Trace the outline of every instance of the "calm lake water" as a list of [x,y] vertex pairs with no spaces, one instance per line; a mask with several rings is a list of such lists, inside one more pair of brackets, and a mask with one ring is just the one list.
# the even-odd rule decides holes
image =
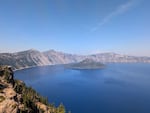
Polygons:
[[95,70],[76,70],[66,69],[61,66],[50,66],[38,67],[17,71],[15,73],[15,78],[22,80],[29,86],[31,86],[38,92],[42,95],[48,97],[50,103],[54,103],[57,105],[62,102],[65,105],[66,109],[71,111],[71,113],[150,113],[150,64],[144,64],[136,63],[132,64],[130,63],[128,64],[108,64],[105,69]]

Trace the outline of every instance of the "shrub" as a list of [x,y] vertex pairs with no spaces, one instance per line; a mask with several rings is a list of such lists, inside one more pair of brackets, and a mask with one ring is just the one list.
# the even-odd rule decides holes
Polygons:
[[1,96],[0,97],[0,102],[4,101],[5,99],[5,97]]

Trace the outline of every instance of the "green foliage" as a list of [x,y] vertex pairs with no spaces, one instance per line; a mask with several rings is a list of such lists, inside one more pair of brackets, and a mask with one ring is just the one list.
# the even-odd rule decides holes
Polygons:
[[3,93],[3,89],[6,87],[2,84],[0,84],[0,93]]
[[[47,105],[47,108],[51,110],[50,113],[66,113],[65,108],[63,104],[61,104],[57,107],[56,108],[54,104],[49,104],[48,102],[48,98],[46,98],[42,96],[41,96],[33,89],[31,88],[33,87],[27,87],[22,81],[16,80],[13,79],[13,73],[10,69],[6,67],[7,68],[4,68],[3,76],[5,81],[8,83],[12,83],[13,85],[13,87],[16,92],[17,93],[21,95],[21,98],[18,100],[17,97],[15,101],[18,101],[22,104],[24,105],[24,107],[20,109],[18,109],[17,113],[41,113],[45,112],[44,110],[37,107],[36,103],[39,102],[43,103],[43,104]],[[2,96],[0,96],[0,102],[1,102],[6,99]],[[3,86],[0,87],[0,92],[4,91],[3,90]],[[17,106],[15,105],[11,107],[15,108]]]
[[7,83],[11,83],[14,87],[13,71],[12,72],[11,67],[3,66],[5,67],[1,67],[0,70],[0,75],[1,73],[0,77],[1,75]]
[[48,98],[42,97],[44,96],[39,96],[39,102],[44,103],[42,104],[48,105]]
[[65,113],[66,112],[65,109],[64,105],[61,103],[57,108],[56,113]]
[[10,79],[10,73],[8,69],[5,69],[4,73],[4,77],[6,81],[6,82],[10,82],[9,79],[10,81],[9,77]]
[[[22,94],[22,104],[24,104],[24,107],[29,109],[30,107],[30,112],[33,113],[31,112],[35,113],[34,112],[38,113],[40,111],[42,112],[43,111],[38,109],[35,103],[38,102],[40,102],[46,105],[50,105],[48,103],[48,99],[43,97],[44,96],[40,96],[32,87],[27,87],[23,82],[16,80],[15,81],[14,89],[17,93]],[[26,112],[26,109],[22,110],[19,112]]]
[[21,81],[15,80],[15,82],[14,89],[17,93],[22,94],[23,90],[25,90],[26,87],[25,84],[20,82]]
[[0,102],[4,101],[5,99],[5,97],[1,96],[0,97]]
[[17,106],[17,104],[12,105],[13,108],[15,109]]
[[0,93],[3,93],[3,89],[0,89]]
[[[32,113],[37,112],[38,112],[38,109],[36,105],[35,104],[36,100],[37,102],[38,95],[35,90],[34,90],[30,87],[26,87],[26,85],[22,82],[18,80],[15,80],[15,82],[14,89],[17,93],[22,94],[22,105],[23,103],[25,108],[29,108],[31,113],[34,112]],[[26,112],[26,110],[22,110],[19,112]]]
[[[31,108],[33,111],[38,113],[38,111],[36,104],[35,106],[35,102],[40,102],[48,106],[55,111],[51,113],[66,113],[65,108],[63,104],[61,104],[56,108],[53,104],[49,104],[48,101],[48,99],[44,97],[39,95],[35,90],[30,87],[27,87],[23,86],[22,89],[23,87],[22,93],[23,97],[22,95],[23,99],[23,103],[26,108]],[[38,110],[40,111],[42,112],[42,110]]]

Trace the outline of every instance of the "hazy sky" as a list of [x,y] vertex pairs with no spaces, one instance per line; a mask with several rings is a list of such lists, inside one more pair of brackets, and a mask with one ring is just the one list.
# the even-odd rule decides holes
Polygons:
[[150,56],[150,0],[0,0],[0,52],[12,52],[24,50],[32,48],[42,51],[53,49],[70,53],[85,54],[95,53],[100,52],[115,52],[125,54],[145,56]]

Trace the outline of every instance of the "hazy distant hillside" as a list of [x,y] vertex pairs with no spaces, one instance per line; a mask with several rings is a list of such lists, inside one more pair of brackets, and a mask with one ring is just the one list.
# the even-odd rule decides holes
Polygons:
[[115,62],[113,63],[117,62],[115,63],[120,62],[120,63],[123,62],[125,63],[130,62],[139,62],[144,63],[148,62],[146,63],[150,62],[150,57],[138,57],[134,56],[122,55],[114,53],[101,53],[99,54],[89,55],[88,58],[94,59],[96,61],[105,62],[103,63],[108,62]]
[[13,53],[1,53],[0,56],[0,65],[10,65],[18,69],[19,68],[29,67],[34,66],[48,65],[52,63],[43,55],[43,54],[36,50],[30,50],[21,52]]
[[42,53],[48,58],[48,60],[52,62],[52,64],[65,64],[69,63],[78,62],[84,59],[85,57],[80,55],[76,55],[70,54],[59,52],[52,50],[47,51]]
[[74,63],[79,62],[87,58],[92,59],[97,62],[101,62],[105,63],[110,62],[144,62],[149,63],[150,61],[150,57],[139,57],[123,55],[112,53],[104,53],[89,55],[84,56],[82,55],[77,55],[69,54],[61,52],[59,52],[52,50],[44,52],[40,52],[36,50],[31,49],[31,50],[24,51],[15,53],[0,53],[0,65],[10,65],[17,69],[25,68],[33,66],[53,65],[58,64],[63,64]]

